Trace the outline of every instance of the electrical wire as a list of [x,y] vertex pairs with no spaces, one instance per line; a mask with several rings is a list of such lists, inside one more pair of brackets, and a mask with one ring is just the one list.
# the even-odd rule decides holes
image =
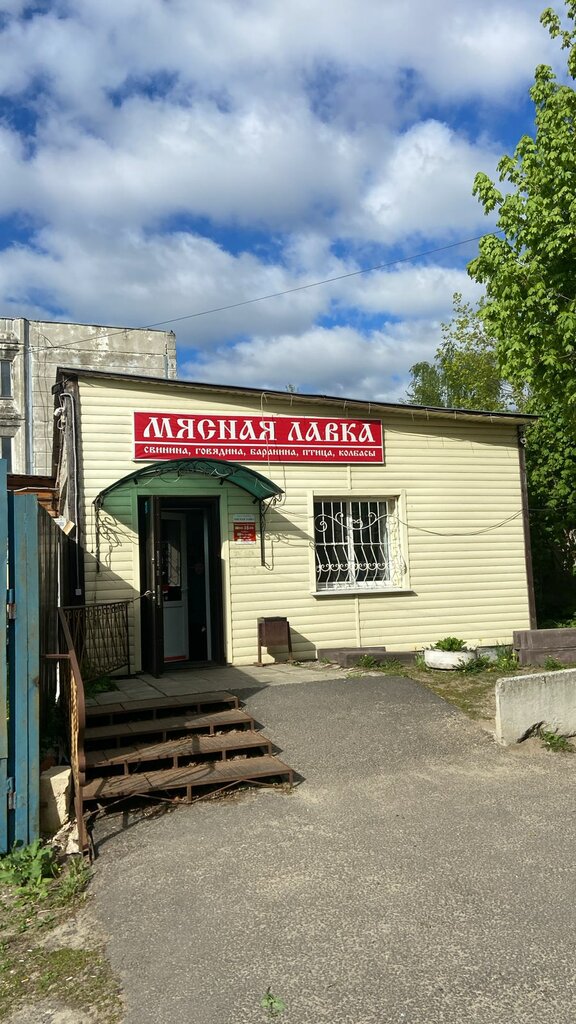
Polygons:
[[[402,520],[397,514],[393,513],[388,514],[387,518],[395,521],[410,530],[425,533],[433,536],[451,538],[469,537],[478,536],[500,528],[515,520],[523,515],[522,509],[513,513],[504,519],[496,523],[478,530],[463,532],[446,532],[434,531],[424,527],[420,527]],[[310,513],[291,511],[285,518],[290,519],[297,519],[305,521],[310,521]],[[466,510],[473,511],[483,512],[487,511],[486,506]],[[282,505],[273,505],[272,511],[280,511],[285,507]],[[352,500],[363,500],[361,499],[349,499]]]
[[[127,327],[104,333],[107,339],[116,335],[123,334],[131,330],[150,330],[166,325],[226,311],[310,289],[385,269],[442,252],[477,241],[494,234],[503,234],[503,229],[496,229],[487,232],[405,257],[402,257],[377,265],[296,286],[273,293],[269,293],[222,306],[205,309],[134,328]],[[100,335],[92,334],[75,342],[71,345],[51,345],[53,350],[68,350],[84,344],[93,343]]]
[[390,268],[390,267],[451,249],[483,238],[495,233],[503,233],[503,229],[495,229],[495,231],[475,236],[409,256],[395,259],[385,263],[298,286],[235,303],[185,315],[161,321],[149,325],[149,329],[163,325],[223,311],[317,287],[358,276],[364,274]]
[[523,515],[523,510],[518,511],[500,522],[476,531],[464,532],[444,532],[434,531],[407,523],[402,520],[397,516],[390,516],[409,530],[421,532],[432,536],[449,538],[472,537],[481,535],[503,527]]

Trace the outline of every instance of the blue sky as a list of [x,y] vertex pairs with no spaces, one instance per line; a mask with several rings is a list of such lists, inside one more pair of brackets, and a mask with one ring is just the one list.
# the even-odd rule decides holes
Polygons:
[[[471,193],[475,171],[493,173],[497,162],[533,124],[528,92],[537,63],[562,63],[560,54],[538,22],[543,0],[315,0],[48,0],[31,4],[17,0],[0,0],[0,315],[140,327],[406,258],[480,234],[491,227]],[[393,401],[404,396],[411,364],[433,355],[456,290],[473,302],[480,296],[465,271],[476,242],[320,287],[175,324],[180,377],[282,389],[289,383],[304,390]]]

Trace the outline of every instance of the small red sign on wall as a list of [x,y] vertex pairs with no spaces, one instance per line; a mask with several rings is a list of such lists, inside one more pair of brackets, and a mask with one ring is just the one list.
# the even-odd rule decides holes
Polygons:
[[256,543],[256,521],[254,516],[235,516],[233,520],[233,542],[249,544]]
[[309,417],[182,414],[137,411],[134,415],[134,459],[152,461],[185,458],[214,458],[251,463],[256,462],[288,463],[292,462],[368,464],[384,462],[382,422],[378,420]]

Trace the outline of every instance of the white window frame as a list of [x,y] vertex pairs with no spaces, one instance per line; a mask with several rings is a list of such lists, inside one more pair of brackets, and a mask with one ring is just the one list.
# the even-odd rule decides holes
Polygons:
[[394,582],[395,575],[393,561],[395,554],[391,540],[388,520],[396,511],[396,499],[389,497],[368,497],[349,495],[336,498],[315,495],[312,503],[315,594],[366,593],[401,589]]

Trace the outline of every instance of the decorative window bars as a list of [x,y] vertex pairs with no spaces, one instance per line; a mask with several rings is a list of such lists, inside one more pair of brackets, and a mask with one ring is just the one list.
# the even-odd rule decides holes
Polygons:
[[314,532],[317,591],[359,589],[379,589],[401,584],[404,568],[399,549],[399,538],[396,518],[393,514],[395,501],[388,500],[318,500],[314,502]]

